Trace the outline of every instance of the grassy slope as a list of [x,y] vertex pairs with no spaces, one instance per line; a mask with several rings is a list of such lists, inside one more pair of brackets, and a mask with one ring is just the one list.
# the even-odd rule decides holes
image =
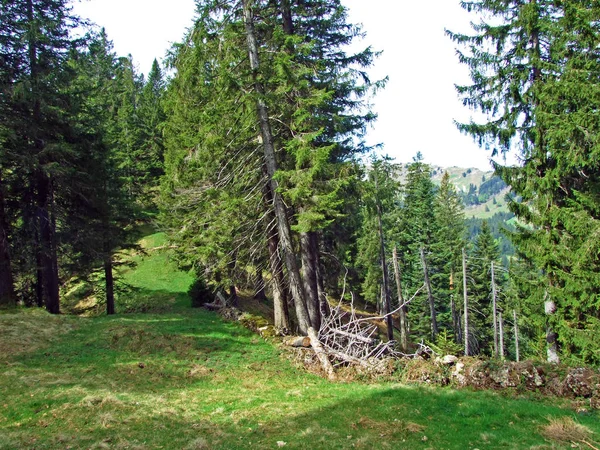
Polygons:
[[[571,416],[584,425],[600,433],[597,413],[583,416],[547,403],[510,399],[491,393],[403,386],[399,384],[333,384],[294,367],[276,347],[235,324],[225,322],[211,312],[188,309],[184,303],[187,275],[176,272],[160,250],[139,261],[138,269],[126,275],[128,281],[139,284],[150,298],[155,291],[160,299],[171,299],[168,312],[92,318],[49,317],[42,313],[20,312],[0,315],[0,431],[0,448],[128,448],[133,449],[278,448],[278,441],[286,443],[285,448],[440,448],[562,448],[544,440],[539,431],[550,417]],[[40,344],[40,339],[47,339],[49,330],[59,338]],[[24,323],[28,323],[27,334],[18,334]]]
[[[433,179],[434,183],[440,183],[444,172],[447,171],[451,181],[458,191],[467,192],[471,183],[478,187],[483,183],[483,177],[488,180],[494,176],[492,171],[484,172],[476,168],[468,169],[453,167],[446,168],[434,167],[435,173]],[[483,219],[487,219],[491,217],[496,213],[508,211],[504,197],[509,192],[508,188],[488,200],[485,204],[467,207],[465,210],[465,216],[469,218],[473,217]],[[494,205],[494,197],[496,201]]]

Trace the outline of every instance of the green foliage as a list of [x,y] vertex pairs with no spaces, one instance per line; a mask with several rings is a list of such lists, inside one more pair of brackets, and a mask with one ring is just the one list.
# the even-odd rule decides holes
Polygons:
[[435,343],[427,342],[428,346],[441,357],[447,355],[462,356],[464,353],[464,346],[460,344],[457,344],[456,340],[452,333],[447,330],[442,330],[436,337]]
[[[600,8],[593,2],[499,2],[483,0],[463,4],[467,9],[490,15],[488,20],[474,26],[474,36],[450,34],[453,39],[468,49],[459,57],[471,70],[472,85],[457,88],[467,104],[489,116],[490,120],[484,123],[461,124],[460,129],[474,136],[478,141],[506,152],[518,147],[523,165],[512,167],[497,166],[497,172],[518,196],[509,200],[509,206],[523,224],[512,236],[520,256],[532,262],[547,280],[538,287],[542,293],[547,293],[557,303],[557,313],[550,318],[552,327],[558,334],[564,356],[588,362],[599,362],[596,350],[600,344],[592,331],[598,318],[599,260],[595,236],[598,231],[599,208],[598,151],[597,138],[600,127],[595,110],[599,93],[597,75],[600,71],[598,53]],[[537,292],[535,299],[544,297]]]

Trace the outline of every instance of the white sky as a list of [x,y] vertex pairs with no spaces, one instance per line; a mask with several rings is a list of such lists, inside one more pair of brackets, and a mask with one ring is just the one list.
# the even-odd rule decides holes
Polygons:
[[[369,144],[384,143],[383,151],[401,162],[410,162],[417,151],[421,151],[428,163],[444,166],[474,167],[488,169],[490,152],[478,148],[471,138],[459,134],[452,120],[467,121],[472,113],[462,106],[454,90],[454,83],[468,83],[467,70],[458,64],[453,43],[444,35],[444,27],[456,31],[468,31],[471,18],[458,5],[458,0],[341,0],[350,10],[350,22],[362,23],[367,34],[362,44],[384,52],[371,72],[373,79],[389,76],[389,84],[374,100],[374,109],[380,117],[368,134]],[[114,42],[115,50],[119,55],[131,54],[142,72],[147,73],[155,56],[160,61],[172,43],[181,40],[186,29],[192,25],[195,8],[194,0],[81,0],[74,3],[75,13],[105,27],[109,38]]]

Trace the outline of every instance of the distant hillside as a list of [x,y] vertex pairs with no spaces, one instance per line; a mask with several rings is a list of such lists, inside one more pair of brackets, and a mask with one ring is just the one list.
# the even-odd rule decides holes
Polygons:
[[456,167],[444,168],[435,165],[432,169],[432,179],[434,183],[439,184],[445,171],[449,173],[452,182],[460,193],[465,205],[465,214],[467,218],[490,219],[495,213],[508,213],[505,200],[505,195],[510,191],[505,183],[491,171],[486,172],[473,168],[468,169]]
[[[505,183],[491,171],[484,171],[474,168],[468,168],[431,166],[432,172],[432,180],[436,185],[440,184],[443,175],[446,171],[450,174],[450,179],[460,194],[465,206],[465,216],[468,218],[485,219],[489,219],[497,213],[505,213],[510,214],[506,206],[505,197],[509,190]],[[404,180],[406,174],[406,170],[409,164],[404,164],[401,179]]]

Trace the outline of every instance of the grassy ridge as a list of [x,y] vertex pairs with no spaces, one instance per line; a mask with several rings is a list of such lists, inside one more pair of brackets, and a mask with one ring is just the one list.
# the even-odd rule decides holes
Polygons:
[[[186,286],[185,276],[159,258],[167,257],[160,249],[141,259],[137,271],[123,275],[137,281],[149,297],[156,293],[161,299],[175,298],[168,312],[91,318],[56,317],[20,312],[0,315],[0,337],[5,343],[0,360],[0,448],[71,449],[88,448],[140,449],[329,448],[405,448],[416,449],[515,448],[570,448],[570,443],[561,444],[548,441],[540,433],[551,417],[569,417],[599,433],[598,414],[580,415],[552,404],[504,398],[493,393],[461,391],[394,384],[331,383],[294,367],[274,346],[235,324],[225,322],[213,313],[186,308],[182,303]],[[31,339],[21,343],[20,351],[12,351],[21,337],[12,332],[3,334],[17,319],[30,324]],[[35,333],[46,323],[52,324],[59,338],[40,344],[45,335]],[[147,270],[143,277],[138,271]]]

